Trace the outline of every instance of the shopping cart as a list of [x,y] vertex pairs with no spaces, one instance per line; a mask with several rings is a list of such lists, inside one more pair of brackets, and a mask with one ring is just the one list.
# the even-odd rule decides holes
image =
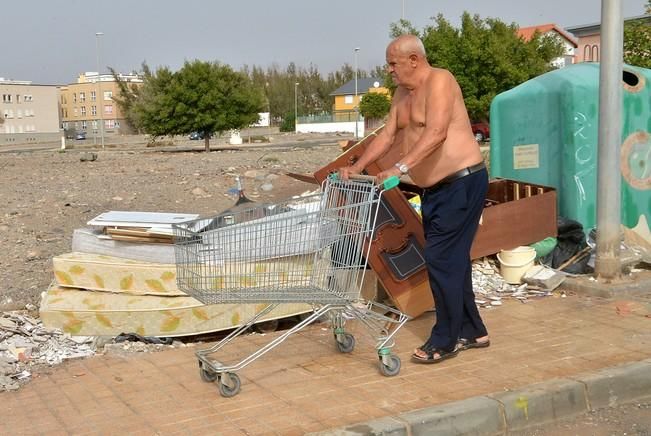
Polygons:
[[[344,329],[347,320],[358,319],[368,332],[375,333],[380,372],[387,377],[399,374],[401,363],[399,357],[391,353],[395,335],[408,319],[406,315],[395,309],[374,301],[363,301],[360,292],[380,202],[384,191],[397,185],[397,178],[390,179],[380,186],[368,179],[343,180],[332,174],[323,184],[319,194],[272,205],[266,205],[174,225],[175,247],[178,287],[204,304],[257,303],[262,307],[255,315],[209,349],[197,351],[201,378],[208,382],[216,382],[223,397],[235,396],[242,386],[236,372],[274,348],[292,335],[327,314],[331,322],[337,350],[346,353],[352,352],[355,346],[355,337]],[[311,303],[314,310],[300,322],[235,364],[228,365],[209,358],[282,303]]]

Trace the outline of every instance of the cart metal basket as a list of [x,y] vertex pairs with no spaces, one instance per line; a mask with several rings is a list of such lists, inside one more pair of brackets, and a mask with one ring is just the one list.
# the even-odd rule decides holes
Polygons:
[[[197,352],[202,380],[217,383],[221,394],[226,397],[236,395],[240,389],[240,380],[236,372],[281,343],[290,336],[327,314],[330,318],[337,347],[342,352],[351,352],[355,344],[355,337],[343,329],[347,319],[357,319],[372,332],[376,332],[376,347],[380,360],[380,371],[387,376],[396,375],[400,369],[400,359],[390,351],[394,344],[393,337],[409,318],[395,309],[372,301],[361,301],[360,290],[367,267],[367,260],[382,192],[397,183],[394,179],[379,186],[368,180],[343,180],[331,175],[324,183],[320,193],[309,197],[227,213],[209,218],[188,221],[174,226],[177,281],[180,289],[205,304],[250,303],[265,303],[257,314],[211,348]],[[299,323],[236,364],[228,365],[208,357],[222,348],[281,303],[311,303],[315,310]]]

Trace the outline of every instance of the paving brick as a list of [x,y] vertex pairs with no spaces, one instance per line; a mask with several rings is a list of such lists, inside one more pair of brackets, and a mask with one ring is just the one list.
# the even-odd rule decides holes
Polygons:
[[[423,342],[432,325],[433,315],[429,314],[407,323],[397,336],[394,351],[401,357],[403,366],[400,374],[390,378],[379,375],[377,357],[371,343],[360,332],[358,345],[352,354],[341,354],[335,350],[330,329],[326,324],[314,325],[283,342],[279,347],[239,372],[242,383],[241,393],[233,398],[221,398],[215,384],[201,382],[194,351],[209,345],[125,356],[102,355],[49,368],[17,392],[0,392],[0,425],[14,424],[25,432],[39,419],[21,411],[32,409],[52,415],[41,422],[58,423],[69,432],[100,431],[106,434],[129,433],[127,426],[148,435],[162,430],[156,416],[169,415],[163,434],[187,434],[187,422],[192,422],[194,434],[209,434],[213,421],[224,422],[219,428],[220,433],[244,435],[241,422],[251,422],[249,430],[255,433],[312,432],[341,427],[344,423],[357,424],[422,409],[428,409],[452,401],[514,389],[560,377],[573,379],[586,372],[651,358],[648,338],[640,336],[648,332],[649,320],[632,311],[632,315],[619,315],[613,302],[601,299],[569,298],[545,298],[522,304],[510,300],[497,309],[482,312],[490,332],[492,345],[487,349],[461,352],[456,358],[437,365],[421,365],[410,362],[411,350]],[[230,358],[255,349],[275,334],[237,338],[225,355]],[[63,420],[66,414],[83,418]],[[267,423],[258,429],[262,417]],[[561,404],[563,399],[555,399],[553,404]]]

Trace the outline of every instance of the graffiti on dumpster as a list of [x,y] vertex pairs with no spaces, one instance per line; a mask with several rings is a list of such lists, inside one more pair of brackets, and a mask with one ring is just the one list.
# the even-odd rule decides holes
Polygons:
[[581,202],[586,201],[586,191],[584,187],[588,177],[594,176],[594,171],[595,165],[593,157],[593,151],[595,147],[585,133],[591,126],[587,117],[581,112],[575,112],[573,119],[575,126],[573,133],[575,140],[576,148],[574,156],[578,171],[573,176],[577,189],[578,197]]
[[647,190],[651,189],[651,136],[648,132],[642,131],[637,131],[628,136],[622,145],[621,152],[620,166],[623,178],[634,188],[640,190]]

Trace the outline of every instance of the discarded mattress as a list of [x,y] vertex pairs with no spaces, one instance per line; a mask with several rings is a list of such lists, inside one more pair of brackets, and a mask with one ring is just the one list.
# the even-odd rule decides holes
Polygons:
[[[160,336],[167,337],[193,335],[230,329],[238,326],[260,312],[267,305],[263,304],[218,304],[204,305],[192,297],[169,297],[146,295],[138,296],[60,287],[53,284],[42,296],[40,308],[40,318],[46,328],[58,328],[72,335],[100,336],[104,335],[113,336],[123,333],[136,333],[143,336]],[[260,321],[277,319],[297,315],[311,311],[313,306],[300,303],[280,304]]]
[[176,264],[166,264],[146,262],[111,256],[76,252],[71,252],[53,257],[53,269],[56,282],[59,286],[142,295],[185,296],[183,292],[178,289],[176,282]]
[[158,244],[121,241],[110,239],[105,239],[102,231],[89,228],[78,228],[73,231],[72,244],[72,251],[77,252],[94,254],[98,254],[148,262],[167,264],[175,264],[174,246],[171,244]]

